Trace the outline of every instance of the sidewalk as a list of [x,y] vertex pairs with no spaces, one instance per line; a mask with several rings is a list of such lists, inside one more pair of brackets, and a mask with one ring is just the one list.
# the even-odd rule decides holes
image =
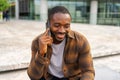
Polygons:
[[[45,31],[45,24],[44,22],[32,21],[27,21],[17,20],[19,21],[12,20],[12,21],[4,23],[0,23],[0,56],[0,72],[2,71],[18,69],[25,68],[27,68],[29,64],[31,56],[31,43],[34,38],[41,33]],[[103,56],[111,55],[116,54],[120,54],[120,27],[106,26],[92,25],[73,23],[71,26],[72,29],[77,31],[80,32],[85,35],[90,43],[91,47],[92,54],[93,58]]]

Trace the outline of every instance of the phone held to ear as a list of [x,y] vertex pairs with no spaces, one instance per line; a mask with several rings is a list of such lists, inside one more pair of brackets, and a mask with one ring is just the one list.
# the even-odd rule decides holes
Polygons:
[[[49,28],[50,30],[50,25],[49,20],[46,24],[46,29]],[[48,35],[51,36],[51,33],[49,29]]]

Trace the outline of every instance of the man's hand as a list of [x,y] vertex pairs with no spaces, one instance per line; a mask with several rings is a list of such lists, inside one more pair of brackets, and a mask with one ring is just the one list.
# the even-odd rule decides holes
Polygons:
[[40,54],[43,55],[47,52],[47,45],[48,45],[52,44],[53,40],[51,36],[48,35],[49,31],[49,28],[47,28],[45,32],[39,37],[39,42]]

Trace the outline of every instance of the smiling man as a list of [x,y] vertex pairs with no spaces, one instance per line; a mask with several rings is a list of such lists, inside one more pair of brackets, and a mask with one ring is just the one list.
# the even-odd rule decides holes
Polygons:
[[48,14],[48,20],[46,24],[47,28],[48,27],[44,33],[34,39],[32,43],[32,56],[30,64],[27,71],[29,76],[31,80],[94,80],[94,76],[95,74],[93,66],[93,63],[90,50],[90,46],[86,38],[81,34],[77,32],[71,30],[70,27],[71,19],[72,21],[71,16],[69,12],[65,7],[61,6],[57,6],[53,8],[52,8]]

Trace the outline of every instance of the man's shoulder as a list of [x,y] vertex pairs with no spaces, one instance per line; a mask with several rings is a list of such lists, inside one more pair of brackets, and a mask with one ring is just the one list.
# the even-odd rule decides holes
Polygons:
[[40,39],[41,34],[39,34],[39,35],[35,37],[32,41],[33,46],[34,45],[38,45],[39,37]]
[[34,37],[33,42],[34,42],[38,41],[41,35],[40,33],[38,36]]
[[37,51],[35,50],[38,49],[39,43],[38,45],[39,38],[41,34],[39,35],[32,40],[32,44],[31,47],[33,51]]
[[80,32],[74,31],[72,29],[72,33],[73,33],[75,38],[87,38],[84,36],[86,35]]
[[79,43],[79,46],[83,46],[83,44],[85,48],[85,46],[88,47],[87,49],[91,48],[90,47],[89,42],[85,35],[85,34],[75,31],[71,31],[74,33],[76,43]]
[[74,37],[75,41],[82,43],[82,44],[87,43],[88,44],[89,43],[87,37],[86,38],[85,34],[75,31],[71,31],[74,33]]

